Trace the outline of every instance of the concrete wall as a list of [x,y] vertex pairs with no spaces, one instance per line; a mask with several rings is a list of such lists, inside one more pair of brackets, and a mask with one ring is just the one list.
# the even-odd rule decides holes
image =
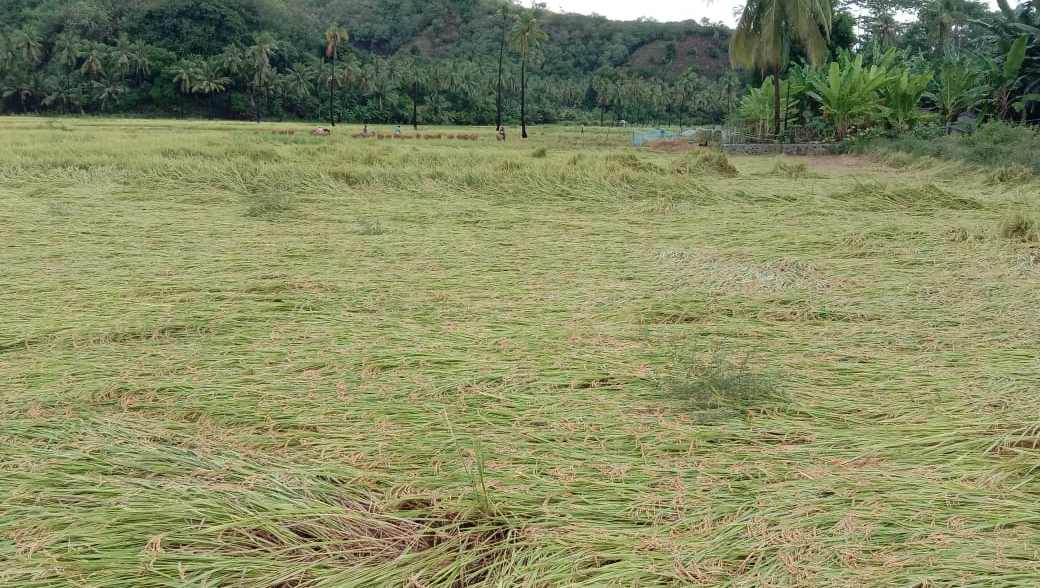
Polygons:
[[829,155],[838,153],[838,144],[830,143],[808,143],[804,144],[724,144],[724,151],[728,154],[760,155],[769,154],[806,155]]

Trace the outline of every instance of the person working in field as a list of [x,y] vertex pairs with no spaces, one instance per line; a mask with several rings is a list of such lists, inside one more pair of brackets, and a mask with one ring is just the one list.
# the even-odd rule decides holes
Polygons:
[[498,140],[502,141],[506,140],[506,133],[505,128],[504,126],[499,129],[498,134]]

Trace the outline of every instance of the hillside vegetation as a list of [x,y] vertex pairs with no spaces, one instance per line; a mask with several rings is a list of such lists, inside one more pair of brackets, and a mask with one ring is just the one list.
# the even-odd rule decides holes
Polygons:
[[[495,123],[499,52],[520,7],[507,2],[440,0],[431,2],[352,0],[174,0],[167,2],[124,2],[120,0],[79,0],[75,2],[12,0],[0,8],[0,112],[65,112],[296,118],[327,121],[384,122],[412,120],[413,111],[425,124],[455,122],[482,124]],[[725,98],[717,79],[728,71],[728,28],[695,22],[696,7],[684,23],[628,22],[535,9],[535,15],[548,37],[532,53],[530,108],[533,123],[580,119],[593,110],[609,111],[609,118],[643,116],[667,98],[672,118],[696,116],[719,119],[725,111]],[[505,46],[503,86],[507,121],[518,119],[519,61],[515,52]],[[341,27],[349,37],[330,50],[327,32]],[[680,104],[674,91],[681,77],[684,93]],[[698,91],[706,97],[697,102],[688,99]],[[731,105],[736,84],[729,79]]]

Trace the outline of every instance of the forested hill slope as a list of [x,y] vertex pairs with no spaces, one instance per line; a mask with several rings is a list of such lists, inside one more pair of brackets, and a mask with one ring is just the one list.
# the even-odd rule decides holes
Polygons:
[[[114,44],[121,35],[167,49],[181,57],[217,55],[229,44],[249,46],[255,31],[271,31],[283,44],[282,51],[318,55],[324,46],[324,31],[337,24],[349,31],[351,47],[383,56],[399,54],[430,58],[496,62],[502,30],[508,24],[498,13],[502,2],[478,0],[73,0],[5,0],[0,6],[0,30],[16,31],[28,25],[38,34],[44,47],[61,32],[71,33],[85,40]],[[554,13],[540,8],[535,13],[550,36],[541,49],[544,75],[579,76],[603,67],[643,68],[645,74],[674,77],[693,65],[705,76],[714,77],[727,70],[728,29],[698,24],[696,4],[691,4],[691,20],[680,23],[645,21],[619,22],[596,16]],[[522,7],[509,3],[515,13]]]
[[[507,0],[5,0],[0,3],[0,113],[35,112],[105,112],[152,115],[190,115],[384,121],[420,119],[431,123],[458,122],[485,124],[494,117],[500,52],[504,47],[502,95],[504,118],[515,119],[519,92],[519,57],[503,42],[523,7]],[[528,74],[531,121],[544,122],[587,118],[653,117],[667,110],[673,118],[696,114],[716,119],[735,98],[733,76],[727,76],[729,28],[695,21],[697,5],[691,5],[691,19],[677,24],[647,21],[616,22],[602,17],[556,13],[536,6],[533,13],[548,37],[529,54]],[[330,51],[328,34],[341,26],[350,37]]]
[[[696,8],[691,8],[691,20],[680,23],[660,23],[652,21],[613,22],[603,17],[555,13],[541,8],[535,12],[549,36],[542,48],[542,65],[545,72],[563,75],[580,75],[602,67],[642,67],[658,75],[676,75],[693,65],[706,75],[723,73],[727,68],[728,29],[696,23]],[[474,0],[294,0],[303,10],[324,20],[346,22],[353,46],[386,55],[403,52],[426,57],[461,58],[472,60],[496,59],[502,29],[509,24],[499,13],[500,2],[480,2]],[[513,5],[513,12],[519,11],[521,7]]]

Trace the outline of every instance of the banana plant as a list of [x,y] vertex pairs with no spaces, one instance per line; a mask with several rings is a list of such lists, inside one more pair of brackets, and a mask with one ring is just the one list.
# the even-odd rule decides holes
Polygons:
[[887,110],[887,119],[890,125],[901,133],[910,130],[914,125],[919,117],[919,103],[934,75],[931,70],[911,77],[909,70],[903,70],[901,74],[889,77],[880,89],[882,104]]
[[979,56],[980,65],[986,76],[987,80],[993,89],[992,99],[993,115],[1002,120],[1007,120],[1012,107],[1014,93],[1022,80],[1020,73],[1028,45],[1028,35],[1021,35],[1010,45],[1002,63],[989,56]]
[[857,121],[887,114],[887,108],[882,106],[879,91],[889,77],[889,73],[887,69],[876,64],[864,68],[862,55],[859,55],[852,61],[846,52],[839,56],[839,61],[832,62],[825,74],[809,78],[810,88],[808,95],[819,103],[825,117],[834,129],[834,141],[840,141],[844,139],[852,125]]
[[[771,129],[775,128],[775,96],[773,80],[772,76],[767,76],[760,87],[749,87],[747,93],[742,97],[735,113],[738,120],[753,123],[756,135],[763,136]],[[783,80],[780,84],[781,103],[783,104],[785,96],[796,95],[803,89],[795,85],[789,80]],[[797,114],[799,110],[799,103],[796,99],[785,105],[787,114]],[[785,112],[781,112],[782,117]]]
[[959,114],[977,107],[983,104],[990,92],[989,86],[979,80],[980,74],[962,59],[955,62],[944,62],[941,67],[938,76],[933,82],[933,89],[924,94],[938,106],[944,123],[949,124],[953,122]]

